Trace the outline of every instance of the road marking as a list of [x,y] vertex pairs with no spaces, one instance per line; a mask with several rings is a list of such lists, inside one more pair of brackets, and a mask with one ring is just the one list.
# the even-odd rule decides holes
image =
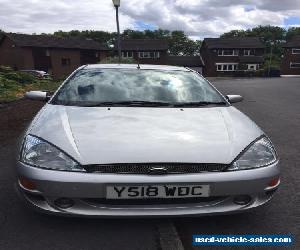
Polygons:
[[177,231],[174,225],[171,221],[164,221],[166,222],[159,223],[158,227],[159,239],[161,250],[184,250],[183,244],[182,243],[180,239]]

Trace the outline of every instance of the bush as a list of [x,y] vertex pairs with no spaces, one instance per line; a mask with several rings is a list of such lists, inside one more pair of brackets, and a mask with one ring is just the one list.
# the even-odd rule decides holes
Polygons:
[[237,71],[236,70],[235,76],[240,77],[251,77],[255,76],[255,71],[241,70]]
[[28,73],[24,72],[13,71],[13,70],[7,67],[0,66],[0,103],[15,100],[23,96],[27,91],[36,90],[55,91],[61,83],[60,81],[46,80],[37,79],[32,75]]
[[266,75],[265,74],[265,70],[264,69],[260,69],[256,71],[255,72],[255,76],[258,77],[265,77]]
[[13,69],[7,66],[4,66],[0,65],[0,73],[3,72],[3,73],[12,72],[13,70]]
[[11,80],[6,78],[2,75],[0,73],[0,102],[3,101],[9,101],[15,99],[17,95],[22,89],[21,85],[17,84],[14,80]]
[[28,84],[36,82],[36,78],[32,75],[28,73],[24,72],[19,72],[13,71],[5,74],[5,78],[18,82],[20,84]]
[[255,72],[255,76],[258,77],[280,77],[280,70],[274,67],[275,68],[271,68],[269,72],[269,69],[267,68],[268,69],[263,69],[263,68],[258,70],[258,71]]

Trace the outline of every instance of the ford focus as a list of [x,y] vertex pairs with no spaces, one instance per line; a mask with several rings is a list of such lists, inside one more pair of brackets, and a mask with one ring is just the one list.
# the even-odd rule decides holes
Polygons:
[[169,66],[147,65],[109,65],[101,64],[83,66],[76,70],[53,95],[42,91],[32,91],[25,94],[28,98],[46,102],[24,133],[21,142],[17,164],[17,186],[22,198],[32,208],[53,214],[80,216],[186,216],[242,212],[262,205],[270,200],[280,184],[279,160],[273,145],[267,135],[252,121],[231,104],[243,100],[239,95],[223,96],[220,92],[198,73],[187,68]]

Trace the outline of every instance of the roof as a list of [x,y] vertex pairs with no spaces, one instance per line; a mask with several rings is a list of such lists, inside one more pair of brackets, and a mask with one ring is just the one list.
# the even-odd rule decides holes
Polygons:
[[265,48],[265,46],[258,37],[241,37],[239,38],[206,38],[205,37],[204,42],[207,46],[209,49],[228,48],[232,48],[230,49],[237,48]]
[[264,61],[264,60],[263,56],[240,56],[239,58],[241,63],[263,63]]
[[283,48],[289,48],[296,47],[300,47],[300,35],[296,35],[298,36],[295,36],[285,44],[282,45]]
[[[83,67],[83,68],[88,69],[137,69],[138,64],[91,64]],[[166,65],[156,65],[140,64],[140,69],[143,70],[157,70],[176,71],[189,71],[189,70],[183,67],[170,66]]]
[[95,41],[91,39],[79,38],[71,37],[73,38],[64,38],[51,35],[33,35],[23,34],[9,33],[4,34],[13,41],[17,46],[22,47],[34,47],[53,48],[76,49],[99,50],[107,50],[108,48]]
[[168,50],[169,47],[168,42],[167,40],[163,39],[126,39],[121,41],[121,49],[124,50],[137,51],[141,51]]
[[168,56],[167,63],[167,64],[172,65],[188,67],[203,67],[204,65],[202,60],[200,56]]

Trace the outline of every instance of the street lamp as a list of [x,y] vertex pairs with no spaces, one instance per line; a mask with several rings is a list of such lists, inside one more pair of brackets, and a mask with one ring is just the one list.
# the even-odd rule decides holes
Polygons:
[[268,77],[270,77],[271,67],[272,60],[273,48],[274,42],[271,41],[270,44],[270,55],[269,62],[268,73]]
[[116,15],[117,31],[117,41],[118,51],[119,63],[121,63],[121,48],[120,33],[119,20],[119,16],[118,12],[120,5],[120,0],[112,0],[113,3],[115,7],[116,11]]

